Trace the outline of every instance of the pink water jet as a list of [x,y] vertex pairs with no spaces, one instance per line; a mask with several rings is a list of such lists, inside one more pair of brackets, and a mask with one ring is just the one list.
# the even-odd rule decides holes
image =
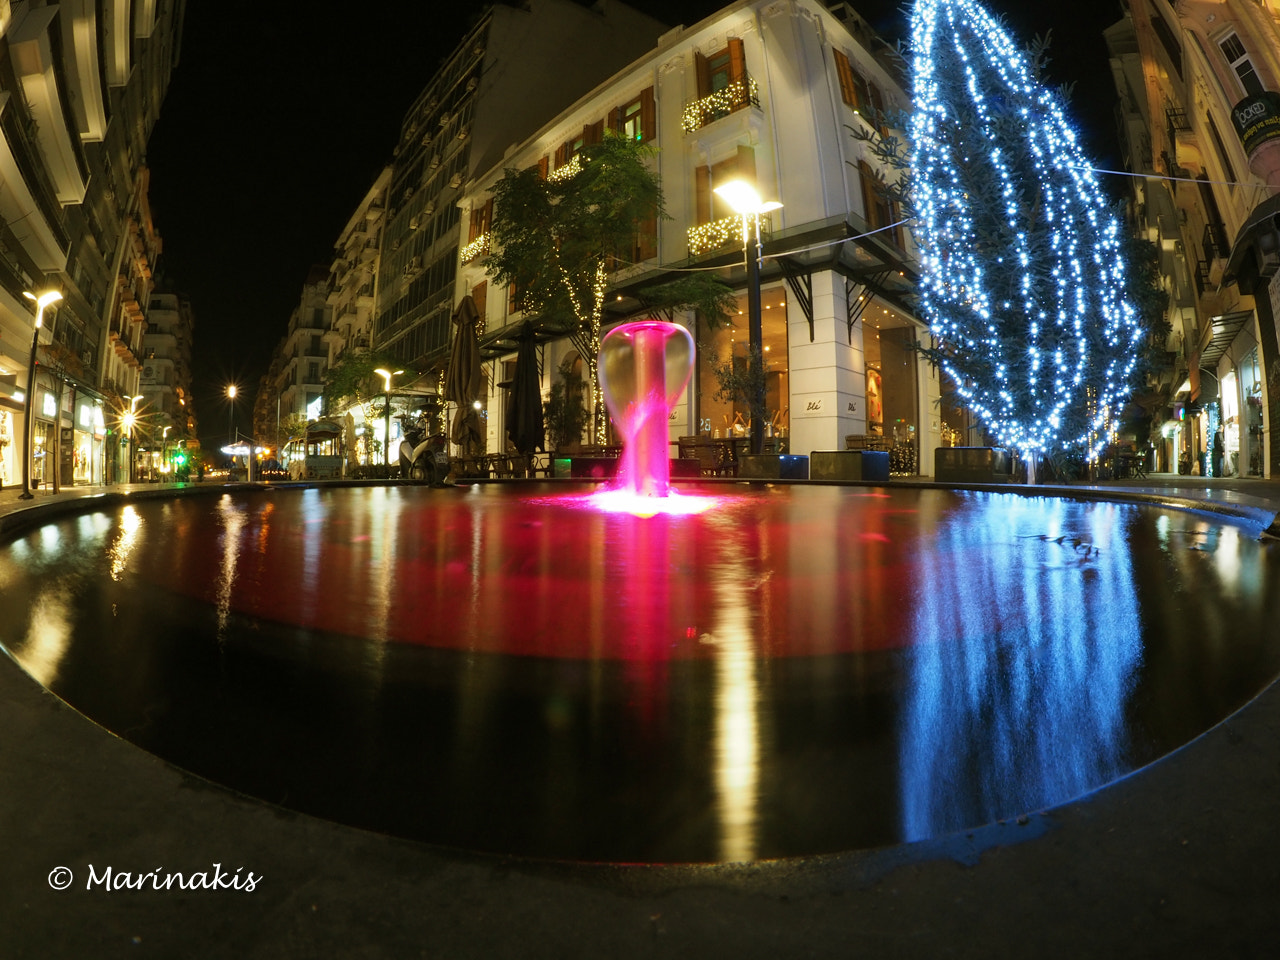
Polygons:
[[650,320],[622,324],[605,335],[600,350],[599,374],[603,394],[614,423],[624,440],[614,492],[625,498],[667,498],[673,494],[670,483],[669,416],[690,381],[695,347],[687,329],[675,323]]

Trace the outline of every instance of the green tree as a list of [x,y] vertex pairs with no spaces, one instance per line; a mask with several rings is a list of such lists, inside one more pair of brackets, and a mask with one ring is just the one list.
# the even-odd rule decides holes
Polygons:
[[324,375],[323,404],[327,413],[336,412],[341,402],[359,403],[384,393],[384,380],[375,371],[380,368],[393,370],[395,362],[389,355],[375,351],[359,352],[346,351],[338,362],[328,369]]
[[[606,413],[600,390],[597,366],[609,271],[626,260],[619,253],[630,249],[645,224],[665,217],[660,181],[648,162],[654,151],[625,137],[607,134],[602,142],[586,146],[572,164],[544,179],[536,168],[508,170],[494,188],[494,209],[487,273],[501,284],[515,286],[521,309],[552,331],[568,335],[587,367],[591,395],[589,407],[592,442],[604,436]],[[726,286],[708,274],[691,274],[682,280],[653,286],[641,292],[640,299],[646,310],[673,315],[676,310],[696,308],[713,323],[722,323],[734,298]]]

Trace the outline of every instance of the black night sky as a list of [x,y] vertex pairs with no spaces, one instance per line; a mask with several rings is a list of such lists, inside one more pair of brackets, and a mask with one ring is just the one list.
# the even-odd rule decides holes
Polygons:
[[[297,301],[311,264],[329,264],[335,240],[394,147],[404,113],[483,6],[482,0],[403,0],[393,3],[310,0],[305,4],[228,0],[216,4],[195,0],[187,5],[182,54],[149,148],[152,213],[165,245],[160,265],[167,283],[190,296],[195,313],[194,384],[202,432],[218,434],[226,416],[225,385],[236,382],[249,398],[238,403],[237,422],[247,422],[252,394]],[[1090,153],[1103,168],[1115,169],[1112,84],[1101,31],[1120,18],[1119,0],[1078,0],[1072,3],[1028,3],[1023,0],[988,0],[988,8],[1005,15],[1020,40],[1052,30],[1050,80],[1075,84],[1073,103]],[[728,4],[719,0],[633,0],[632,5],[666,22],[692,24]],[[908,5],[892,0],[862,0],[852,5],[888,39],[904,35]],[[1108,182],[1114,194],[1124,189],[1123,182]]]

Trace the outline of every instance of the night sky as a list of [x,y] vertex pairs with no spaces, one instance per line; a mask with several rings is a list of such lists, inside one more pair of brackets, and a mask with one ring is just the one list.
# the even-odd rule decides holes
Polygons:
[[[160,265],[167,283],[191,297],[196,319],[193,363],[197,412],[211,447],[226,430],[225,385],[236,382],[247,398],[238,402],[236,422],[247,424],[255,386],[298,301],[310,264],[330,264],[334,242],[395,146],[404,113],[484,5],[480,0],[403,0],[393,3],[310,0],[305,4],[234,0],[216,3],[188,3],[182,53],[149,148],[152,214],[165,245]],[[1089,152],[1103,168],[1117,168],[1112,112],[1115,99],[1101,31],[1120,18],[1119,0],[1077,0],[1071,3],[1029,3],[1018,0],[988,0],[988,8],[1008,16],[1010,25],[1022,40],[1053,30],[1049,78],[1054,84],[1075,82],[1073,103]],[[694,23],[728,4],[719,0],[636,0],[631,4],[668,23]],[[893,40],[905,34],[906,6],[896,0],[865,0],[852,4],[883,35]],[[1107,183],[1117,194],[1124,184]]]

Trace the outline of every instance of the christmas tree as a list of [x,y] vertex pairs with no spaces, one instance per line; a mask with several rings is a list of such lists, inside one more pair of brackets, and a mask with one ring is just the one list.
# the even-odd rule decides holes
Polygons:
[[909,198],[921,263],[920,308],[938,343],[933,355],[955,382],[960,397],[998,439],[1030,460],[1047,451],[1081,444],[1092,457],[1106,443],[1108,427],[1128,394],[1143,334],[1127,294],[1121,232],[1066,116],[1064,96],[1043,84],[1044,45],[1023,51],[999,21],[973,0],[915,0],[911,22],[914,111],[908,123],[911,174]]

